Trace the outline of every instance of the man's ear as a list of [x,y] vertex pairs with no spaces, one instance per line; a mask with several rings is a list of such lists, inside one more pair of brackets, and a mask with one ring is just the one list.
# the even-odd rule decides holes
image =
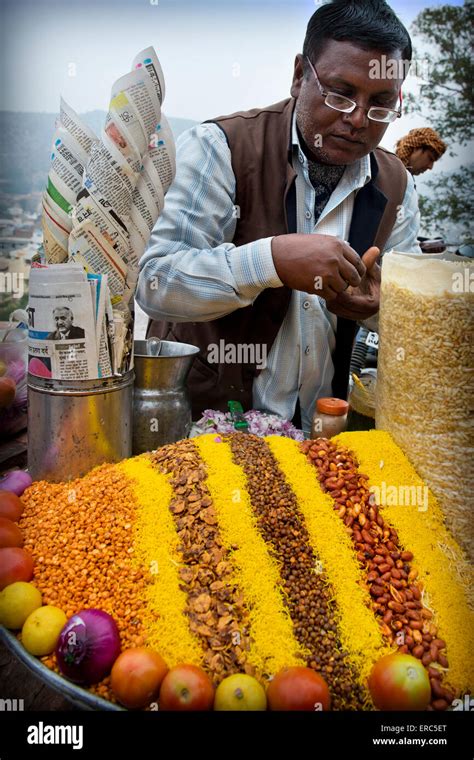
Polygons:
[[297,54],[295,61],[294,67],[293,78],[291,87],[290,92],[292,97],[296,99],[300,93],[302,82],[304,74],[303,69],[303,58],[302,54]]

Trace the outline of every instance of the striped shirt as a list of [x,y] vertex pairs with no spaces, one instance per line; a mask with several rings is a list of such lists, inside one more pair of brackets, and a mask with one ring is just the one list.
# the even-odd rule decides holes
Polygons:
[[[235,204],[236,181],[232,168],[230,150],[222,130],[214,123],[196,125],[181,135],[177,142],[177,174],[166,197],[164,210],[153,231],[149,247],[142,258],[136,298],[142,309],[153,319],[177,322],[210,321],[252,304],[264,288],[276,288],[282,285],[273,263],[270,236],[236,247],[232,243],[239,211]],[[336,338],[335,334],[337,318],[327,310],[324,300],[316,295],[293,291],[288,310],[267,359],[266,366],[253,382],[253,407],[292,419],[299,396],[303,430],[309,433],[315,403],[318,398],[330,395],[334,367],[332,359]],[[297,232],[333,235],[344,240],[348,239],[355,195],[371,178],[369,155],[348,166],[316,223],[314,219],[315,191],[309,179],[307,158],[299,146],[295,115],[292,118],[293,165],[296,172]],[[419,210],[412,177],[408,174],[407,188],[401,209],[385,250],[392,249],[418,253]]]

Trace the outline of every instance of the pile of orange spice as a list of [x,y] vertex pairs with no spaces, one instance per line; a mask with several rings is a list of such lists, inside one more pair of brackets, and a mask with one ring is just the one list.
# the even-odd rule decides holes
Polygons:
[[[26,508],[18,524],[25,538],[25,547],[33,556],[35,563],[34,582],[42,594],[43,604],[58,606],[69,617],[85,608],[98,608],[110,613],[118,624],[123,649],[142,645],[147,637],[142,618],[145,578],[142,570],[134,564],[132,534],[138,507],[133,495],[129,481],[114,465],[103,465],[84,478],[65,484],[49,484],[44,481],[34,483],[23,496]],[[113,700],[107,680],[92,688],[97,694]],[[48,667],[57,670],[54,654],[41,659]]]

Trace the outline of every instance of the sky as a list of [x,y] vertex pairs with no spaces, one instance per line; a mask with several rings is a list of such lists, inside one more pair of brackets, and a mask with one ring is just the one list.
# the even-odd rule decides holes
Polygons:
[[[154,46],[163,68],[166,82],[165,113],[169,116],[187,118],[199,121],[220,115],[276,102],[288,96],[295,54],[301,51],[306,25],[321,0],[0,0],[0,33],[1,83],[0,110],[57,112],[60,93],[77,112],[107,108],[112,82],[128,71],[135,54],[149,45]],[[392,0],[391,5],[407,27],[424,7],[444,4],[438,0]],[[395,140],[411,128],[426,123],[418,117],[405,117],[389,127],[382,144],[393,150]],[[462,0],[454,0],[451,5],[462,5]]]

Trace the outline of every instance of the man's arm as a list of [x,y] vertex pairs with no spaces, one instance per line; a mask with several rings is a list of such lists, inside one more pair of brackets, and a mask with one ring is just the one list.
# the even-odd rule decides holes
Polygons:
[[220,129],[215,125],[201,125],[191,129],[178,141],[176,178],[166,198],[164,211],[153,233],[151,246],[142,259],[136,300],[151,318],[180,322],[213,320],[252,303],[263,289],[283,286],[314,294],[316,275],[323,281],[318,293],[324,298],[333,297],[345,288],[348,281],[353,287],[359,284],[366,267],[348,244],[332,236],[291,234],[265,238],[237,247],[231,243],[236,228],[235,179],[232,169],[230,150]]
[[422,253],[417,240],[420,228],[420,214],[418,204],[418,198],[412,175],[407,172],[407,185],[402,205],[399,210],[396,221],[391,234],[387,242],[383,253],[392,250],[408,253]]
[[141,259],[136,301],[151,318],[178,322],[213,320],[252,303],[264,288],[282,286],[273,262],[270,237],[236,247],[231,242],[236,228],[235,179],[232,169],[230,151],[221,129],[213,124],[194,126],[177,140],[177,170],[176,177],[166,197],[164,211],[153,231],[149,248]]

